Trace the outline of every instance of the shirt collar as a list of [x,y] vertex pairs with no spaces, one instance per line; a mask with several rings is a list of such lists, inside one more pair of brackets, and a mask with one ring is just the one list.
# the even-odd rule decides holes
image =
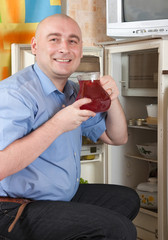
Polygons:
[[[53,92],[56,91],[62,94],[63,94],[63,93],[59,91],[53,83],[42,71],[39,67],[37,63],[34,64],[34,69],[39,78],[40,81],[43,89],[46,95],[48,95]],[[64,88],[64,94],[69,95],[67,96],[71,96],[74,92],[74,90],[71,84],[67,81],[67,82]]]

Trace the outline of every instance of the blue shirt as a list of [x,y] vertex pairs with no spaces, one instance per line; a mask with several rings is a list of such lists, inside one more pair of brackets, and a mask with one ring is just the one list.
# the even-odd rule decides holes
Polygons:
[[[78,188],[80,176],[80,155],[82,139],[82,135],[89,137],[91,140],[96,141],[106,129],[105,124],[105,113],[95,115],[97,116],[89,119],[73,131],[66,132],[61,135],[34,161],[24,169],[0,181],[0,196],[22,197],[26,198],[42,200],[58,200],[69,201],[74,195]],[[49,119],[62,108],[71,104],[75,101],[79,87],[79,85],[69,80],[66,84],[63,93],[58,90],[52,82],[40,69],[37,64],[35,64],[24,69],[5,80],[0,82],[0,150],[2,150],[14,141],[25,136],[37,128]]]

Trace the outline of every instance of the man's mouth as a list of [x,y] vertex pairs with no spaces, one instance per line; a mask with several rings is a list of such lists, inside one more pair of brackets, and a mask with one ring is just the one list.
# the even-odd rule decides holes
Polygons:
[[65,63],[70,62],[71,62],[71,59],[54,59],[55,61],[64,63],[65,61]]

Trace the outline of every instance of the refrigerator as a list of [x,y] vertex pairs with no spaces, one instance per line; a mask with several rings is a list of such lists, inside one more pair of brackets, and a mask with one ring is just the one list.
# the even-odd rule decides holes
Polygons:
[[[108,183],[122,184],[131,187],[135,189],[140,183],[147,182],[150,174],[156,170],[158,185],[157,197],[158,206],[155,210],[142,207],[137,217],[134,222],[137,228],[138,235],[138,239],[151,240],[155,239],[164,240],[168,239],[168,235],[167,231],[168,227],[167,220],[168,220],[167,205],[167,129],[167,108],[168,86],[168,60],[167,56],[168,50],[168,38],[152,37],[148,38],[133,39],[99,44],[104,49],[105,61],[105,73],[113,76],[117,83],[120,90],[120,100],[126,115],[128,123],[128,140],[127,144],[118,147],[112,146],[108,146]],[[157,145],[157,158],[150,159],[143,157],[139,152],[136,145],[141,144],[149,143],[154,141]],[[157,104],[158,108],[157,118],[155,123],[148,121],[146,105]],[[141,126],[137,123],[141,119]]]
[[[125,185],[135,189],[140,184],[148,181],[150,174],[155,173],[157,180],[157,209],[152,209],[145,207],[141,207],[138,215],[134,221],[138,234],[138,239],[147,240],[168,240],[168,210],[167,203],[168,199],[167,150],[167,119],[168,113],[167,109],[168,91],[168,38],[154,37],[149,38],[132,39],[116,41],[97,43],[95,47],[84,47],[83,52],[84,56],[78,69],[70,78],[76,82],[76,75],[82,72],[87,72],[100,71],[101,75],[108,74],[112,76],[116,82],[120,92],[119,98],[126,116],[128,124],[128,142],[122,146],[108,146],[100,142],[94,144],[87,139],[83,139],[81,155],[81,177],[91,183],[104,183]],[[12,44],[12,74],[25,67],[35,62],[35,60],[30,50],[30,45],[18,44]],[[141,156],[136,145],[141,144],[149,143],[151,142],[156,143],[157,157],[153,158],[148,158]],[[146,105],[157,104],[158,108],[158,113],[154,123],[149,121]]]

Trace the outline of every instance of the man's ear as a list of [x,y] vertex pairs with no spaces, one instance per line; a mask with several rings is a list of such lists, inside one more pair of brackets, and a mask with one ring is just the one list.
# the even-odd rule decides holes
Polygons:
[[33,37],[31,41],[31,50],[32,54],[36,55],[37,45],[37,41],[35,37]]

